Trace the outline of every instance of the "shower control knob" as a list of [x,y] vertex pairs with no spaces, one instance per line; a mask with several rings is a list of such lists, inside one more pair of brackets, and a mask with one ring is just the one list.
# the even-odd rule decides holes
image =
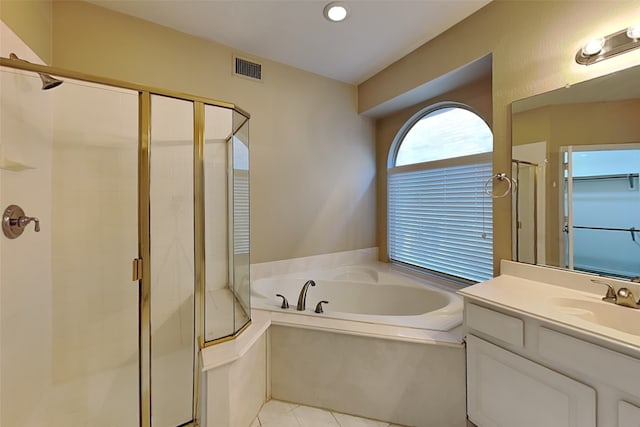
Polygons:
[[16,205],[10,205],[5,209],[2,220],[2,229],[5,236],[11,239],[15,239],[21,235],[28,224],[32,222],[34,223],[35,232],[40,232],[40,222],[38,218],[26,216],[22,208]]
[[23,216],[17,219],[17,221],[21,227],[24,227],[31,222],[34,222],[35,224],[34,228],[36,233],[40,231],[40,224],[38,218],[32,217]]
[[282,298],[281,310],[282,309],[287,309],[289,308],[289,304],[287,299],[284,295],[278,294],[276,294],[276,296]]
[[324,313],[323,309],[322,304],[328,304],[329,302],[324,300],[319,302],[318,302],[314,311],[316,313],[321,314],[319,313]]

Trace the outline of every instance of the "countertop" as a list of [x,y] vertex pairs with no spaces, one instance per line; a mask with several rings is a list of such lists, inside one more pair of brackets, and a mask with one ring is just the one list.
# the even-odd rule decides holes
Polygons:
[[632,289],[637,301],[640,287],[635,284],[618,280],[598,278],[591,275],[511,262],[503,261],[503,274],[493,279],[459,290],[459,294],[468,299],[486,303],[500,308],[517,312],[525,315],[578,333],[608,347],[623,351],[636,357],[640,357],[640,309],[629,308],[602,301],[607,286],[592,283],[592,279],[604,280],[613,285],[616,290],[624,286]]

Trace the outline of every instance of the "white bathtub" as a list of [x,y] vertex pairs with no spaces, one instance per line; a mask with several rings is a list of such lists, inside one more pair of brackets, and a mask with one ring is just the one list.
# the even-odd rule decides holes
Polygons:
[[[448,331],[459,326],[462,321],[462,299],[454,293],[445,290],[432,284],[403,275],[392,269],[388,264],[375,262],[366,264],[288,274],[258,279],[252,282],[252,307],[288,315],[299,314],[317,318],[310,321],[315,325],[321,326],[319,318],[323,318],[434,331]],[[301,289],[307,280],[313,280],[317,286],[307,288],[306,309],[303,313],[296,310],[297,299]],[[287,297],[290,305],[289,310],[280,309],[282,299],[275,294],[281,294]],[[323,307],[324,313],[316,314],[314,310],[318,301],[328,301]]]
[[[421,426],[465,426],[465,355],[462,326],[462,300],[442,283],[419,280],[399,272],[388,264],[371,261],[352,266],[308,269],[302,273],[282,273],[291,270],[302,271],[306,265],[323,262],[314,258],[260,265],[252,271],[252,310],[269,320],[269,374],[272,398],[381,420],[395,424]],[[300,290],[307,280],[314,280],[317,286],[308,288],[305,312],[298,312],[295,308]],[[277,293],[286,295],[291,307],[286,310],[280,309],[281,299],[276,297]],[[317,301],[328,300],[321,315],[313,312]]]

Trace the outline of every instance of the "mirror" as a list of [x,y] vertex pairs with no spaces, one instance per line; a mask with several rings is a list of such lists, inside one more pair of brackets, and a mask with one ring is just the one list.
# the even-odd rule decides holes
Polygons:
[[640,65],[575,85],[520,100],[512,103],[512,177],[518,182],[512,198],[512,260],[571,269],[602,275],[633,280],[640,280],[640,194],[638,178],[640,169]]

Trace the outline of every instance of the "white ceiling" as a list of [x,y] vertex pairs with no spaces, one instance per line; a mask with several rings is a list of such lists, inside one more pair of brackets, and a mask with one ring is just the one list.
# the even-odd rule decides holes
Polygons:
[[94,4],[160,24],[180,31],[214,41],[261,58],[266,58],[348,83],[359,84],[426,42],[440,34],[487,4],[491,0],[346,0],[352,12],[343,23],[330,23],[323,18],[323,8],[331,0],[88,0]]

